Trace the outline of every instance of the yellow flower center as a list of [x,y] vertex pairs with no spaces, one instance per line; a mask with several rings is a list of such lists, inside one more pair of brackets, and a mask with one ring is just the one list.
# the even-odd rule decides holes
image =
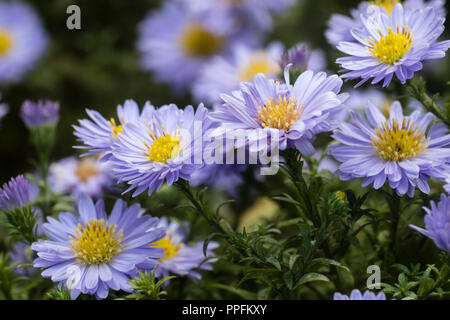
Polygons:
[[387,121],[376,129],[376,136],[372,138],[372,143],[380,158],[387,161],[394,161],[398,162],[407,159],[415,157],[424,152],[428,147],[427,143],[428,139],[426,138],[424,133],[419,127],[415,127],[413,122],[409,120],[403,119],[401,126],[396,119],[392,121],[392,125]]
[[386,10],[389,14],[392,14],[392,12],[396,4],[401,2],[398,0],[373,0],[375,1],[370,1],[368,2],[372,5],[376,5],[380,6]]
[[253,55],[252,56],[249,63],[245,66],[239,70],[239,77],[241,81],[248,81],[252,79],[256,74],[261,73],[268,75],[276,75],[280,70],[279,66],[268,54],[260,52]]
[[259,107],[257,120],[263,128],[267,127],[282,130],[288,131],[291,126],[301,117],[301,105],[297,106],[297,102],[293,97],[288,98],[279,96],[276,102],[272,97],[266,101],[263,107]]
[[117,225],[110,226],[103,219],[99,220],[93,219],[89,222],[85,222],[84,228],[80,223],[75,230],[75,237],[70,237],[72,238],[71,242],[73,251],[79,262],[86,265],[109,263],[115,256],[121,252],[123,247],[121,243],[123,236],[122,230],[117,236],[116,233]]
[[184,31],[181,37],[180,42],[182,48],[185,53],[189,56],[193,58],[205,58],[210,57],[214,55],[219,52],[222,48],[224,43],[224,39],[220,36],[211,32],[204,27],[200,24],[196,23],[191,23]]
[[164,250],[165,257],[158,259],[158,261],[162,261],[167,259],[171,259],[173,257],[178,253],[179,249],[183,247],[183,243],[175,244],[171,242],[171,236],[167,237],[169,238],[164,238],[157,241],[152,244],[151,247],[163,248]]
[[9,32],[5,30],[0,29],[0,57],[7,54],[11,49],[13,44],[12,38]]
[[180,143],[181,138],[177,131],[173,136],[168,133],[163,133],[165,134],[157,138],[154,132],[148,132],[153,141],[150,147],[145,141],[144,144],[148,150],[142,152],[145,154],[148,160],[167,164],[167,160],[174,158],[179,155],[182,150]]
[[98,175],[99,171],[91,160],[89,160],[85,159],[80,162],[76,168],[75,173],[80,179],[83,182],[87,182],[90,178]]
[[123,133],[123,126],[120,124],[116,124],[115,119],[111,118],[111,121],[110,119],[109,124],[111,128],[113,137],[116,138],[118,138],[118,134],[121,133]]
[[411,47],[412,43],[412,36],[410,31],[407,27],[403,26],[401,32],[400,33],[398,25],[395,34],[389,26],[388,29],[388,34],[383,36],[380,30],[378,30],[381,38],[378,42],[371,37],[367,42],[373,47],[371,48],[367,48],[370,52],[384,64],[393,64],[397,62],[408,52]]

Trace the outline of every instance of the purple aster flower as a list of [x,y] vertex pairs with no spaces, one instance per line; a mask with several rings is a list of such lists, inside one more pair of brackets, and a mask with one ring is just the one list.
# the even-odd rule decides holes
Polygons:
[[69,157],[52,164],[49,169],[49,173],[48,182],[53,191],[63,193],[71,194],[74,198],[78,199],[81,195],[85,194],[92,197],[101,197],[105,191],[111,190],[113,185],[115,184],[115,180],[112,175],[108,162],[101,161],[91,158],[84,158],[80,160],[76,157]]
[[303,43],[298,43],[283,54],[280,60],[280,65],[284,70],[289,64],[292,71],[301,71],[310,70],[315,72],[324,71],[326,68],[326,60],[325,53],[319,49],[311,50],[307,44]]
[[205,66],[193,88],[193,93],[197,100],[214,104],[220,102],[220,95],[223,93],[230,93],[235,90],[239,89],[239,86],[242,81],[250,81],[257,73],[262,73],[271,78],[277,77],[281,70],[279,62],[284,49],[280,43],[272,43],[265,49],[258,49],[250,48],[241,44],[234,46],[232,58],[217,57]]
[[354,42],[354,39],[351,33],[351,30],[356,27],[361,27],[362,25],[360,18],[360,14],[366,13],[368,6],[366,2],[362,2],[357,9],[353,9],[350,11],[351,17],[345,15],[339,14],[332,14],[327,24],[328,27],[325,33],[325,36],[328,42],[329,43],[334,46],[337,46],[341,41]]
[[375,189],[381,188],[387,179],[391,188],[396,190],[397,194],[401,196],[407,193],[411,197],[413,197],[416,185],[423,193],[429,193],[430,189],[427,180],[432,177],[444,180],[446,173],[446,163],[450,156],[450,134],[446,134],[447,128],[441,123],[437,123],[428,128],[435,118],[431,113],[422,114],[417,111],[408,116],[404,116],[400,102],[393,102],[388,120],[377,107],[370,102],[366,112],[368,123],[363,117],[356,113],[352,113],[353,120],[349,123],[342,123],[339,129],[335,130],[333,138],[342,144],[329,147],[331,155],[340,162],[340,177],[343,181],[364,177],[363,186],[372,184]]
[[233,19],[237,29],[241,32],[245,32],[246,29],[254,32],[260,30],[268,30],[272,28],[273,21],[272,14],[280,14],[282,13],[296,2],[295,0],[279,0],[275,1],[271,0],[244,0],[240,1],[230,0],[219,0],[215,1],[205,0],[190,0],[189,3],[191,10],[198,12],[209,12],[214,11],[227,12]]
[[190,179],[190,184],[193,186],[205,185],[210,186],[219,191],[226,192],[237,199],[238,193],[238,188],[243,182],[242,172],[247,169],[248,165],[230,164],[209,164],[193,172]]
[[450,197],[443,194],[441,196],[441,201],[436,205],[434,201],[431,201],[431,209],[424,207],[423,208],[427,213],[424,218],[426,229],[421,228],[410,224],[410,227],[424,235],[429,238],[433,240],[437,247],[442,250],[450,253],[450,231],[449,227],[450,223]]
[[382,292],[376,294],[368,290],[367,290],[363,293],[356,289],[354,289],[350,294],[350,296],[344,295],[340,293],[336,292],[334,295],[333,300],[386,300],[386,295]]
[[[206,257],[203,253],[203,241],[197,242],[193,245],[186,244],[186,235],[190,226],[186,223],[182,226],[174,221],[170,222],[163,216],[159,222],[158,227],[167,230],[165,237],[153,243],[154,248],[159,248],[164,249],[164,257],[158,260],[158,265],[156,269],[156,278],[164,278],[170,274],[174,274],[180,276],[186,276],[193,280],[201,279],[201,274],[197,271],[202,270],[212,270],[211,263],[216,262],[218,258],[214,258],[213,250],[219,246],[216,242],[209,242]],[[138,266],[141,269],[152,270],[143,264]]]
[[164,256],[162,249],[149,247],[148,244],[159,240],[164,236],[166,229],[157,227],[158,219],[147,215],[141,215],[141,208],[138,203],[128,207],[123,200],[117,200],[109,217],[107,216],[102,199],[95,204],[90,197],[82,197],[78,203],[78,215],[66,212],[59,214],[59,221],[51,217],[46,218],[48,222],[43,224],[43,231],[50,240],[40,240],[33,243],[31,248],[37,253],[38,258],[34,260],[34,268],[45,268],[41,275],[70,289],[72,299],[76,299],[80,293],[94,295],[99,299],[107,298],[109,289],[131,292],[132,288],[128,282],[137,272],[136,265],[145,261],[148,265],[156,265],[158,259]]
[[19,265],[14,269],[15,274],[19,276],[25,276],[29,277],[36,273],[36,269],[29,267],[25,267],[20,265],[27,264],[32,264],[35,255],[32,251],[29,245],[24,242],[16,242],[13,246],[11,251],[9,255],[9,259],[11,263]]
[[[361,14],[368,14],[382,10],[386,13],[391,14],[396,4],[401,2],[398,0],[377,0],[375,1],[363,1],[357,8],[350,11],[350,16],[339,14],[333,14],[328,22],[328,28],[325,34],[328,41],[331,45],[336,46],[342,41],[352,42],[356,41],[351,32],[352,28],[359,28],[364,27],[360,18]],[[445,0],[433,0],[429,1],[419,0],[408,0],[402,2],[405,8],[409,10],[413,10],[424,9],[428,7],[434,8],[438,17],[445,17],[446,13],[445,6]]]
[[290,64],[292,65],[291,68],[297,70],[306,70],[307,68],[310,56],[310,51],[307,45],[303,43],[299,43],[294,46],[288,50],[282,55],[280,63],[281,67],[285,68]]
[[446,179],[446,185],[444,187],[445,191],[449,194],[450,194],[450,174]]
[[48,126],[55,126],[59,119],[59,103],[47,100],[40,100],[37,102],[27,101],[22,104],[21,111],[21,118],[28,128],[34,128]]
[[278,141],[271,141],[271,145],[278,144],[279,150],[284,150],[288,148],[297,148],[304,156],[311,156],[314,152],[313,142],[317,133],[331,131],[334,125],[332,119],[333,113],[338,111],[348,94],[339,94],[343,81],[336,75],[328,76],[324,73],[315,73],[311,71],[306,71],[299,76],[293,85],[289,85],[289,76],[286,70],[286,84],[268,78],[262,74],[257,74],[251,83],[243,82],[239,91],[234,91],[232,95],[224,94],[221,97],[224,103],[210,116],[221,125],[215,131],[215,135],[227,135],[231,133],[238,135],[240,131],[245,135],[246,143],[251,150],[260,152],[267,149],[267,144],[261,143],[261,137],[279,137]]
[[89,150],[85,155],[102,153],[102,159],[106,161],[110,158],[112,145],[117,138],[121,133],[123,129],[123,125],[130,122],[139,121],[151,121],[154,110],[153,105],[147,101],[144,106],[141,113],[137,104],[134,100],[126,100],[123,106],[118,104],[117,109],[117,122],[114,117],[108,121],[97,111],[86,109],[86,111],[92,121],[87,119],[79,120],[79,126],[73,126],[75,130],[74,135],[78,138],[77,140],[85,144],[85,146],[77,146],[74,148]]
[[168,187],[179,179],[189,180],[193,171],[203,165],[203,151],[206,141],[206,135],[213,124],[208,117],[208,111],[201,103],[195,112],[192,106],[187,106],[184,110],[180,109],[174,104],[161,107],[154,112],[153,119],[150,124],[142,122],[129,123],[124,126],[122,135],[120,134],[113,147],[111,163],[113,172],[120,182],[127,182],[130,186],[124,193],[134,189],[133,197],[148,189],[148,194],[158,190],[165,181]]
[[15,178],[12,178],[8,183],[4,183],[0,191],[0,210],[7,212],[13,211],[13,210],[27,206],[37,198],[39,194],[39,190],[37,186],[33,183],[26,179],[23,175],[20,175]]
[[350,56],[341,58],[336,61],[346,72],[342,77],[346,79],[363,79],[355,86],[359,86],[372,78],[372,85],[383,81],[384,87],[389,85],[394,75],[394,73],[403,85],[407,79],[411,79],[415,72],[423,68],[423,61],[442,58],[450,45],[450,41],[436,42],[444,30],[444,24],[445,18],[437,16],[433,8],[429,7],[423,10],[406,11],[401,4],[396,4],[391,16],[383,11],[372,14],[362,14],[361,19],[364,27],[352,29],[352,35],[360,43],[348,42],[340,42],[337,48]]
[[15,82],[19,81],[25,73],[32,69],[47,47],[48,41],[46,33],[38,16],[34,10],[27,4],[17,1],[5,2],[0,3],[0,83]]
[[144,70],[152,71],[159,81],[171,84],[177,92],[188,89],[197,78],[202,68],[216,56],[226,54],[235,39],[231,36],[232,24],[226,12],[212,11],[205,14],[193,13],[187,7],[187,2],[167,2],[160,11],[150,13],[139,26],[139,38],[137,46],[141,56],[141,65]]
[[388,117],[393,100],[384,92],[380,90],[373,88],[364,89],[353,89],[349,91],[350,95],[349,99],[345,102],[345,106],[342,111],[338,116],[338,120],[344,121],[348,120],[351,111],[355,111],[359,113],[364,112],[368,102],[370,101],[372,104],[377,106],[383,114],[384,116]]

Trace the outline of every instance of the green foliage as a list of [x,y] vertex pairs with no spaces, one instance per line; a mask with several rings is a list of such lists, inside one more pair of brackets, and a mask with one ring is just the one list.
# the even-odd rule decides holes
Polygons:
[[37,240],[36,230],[35,226],[37,220],[32,208],[30,206],[26,206],[21,208],[15,209],[9,212],[4,212],[5,215],[10,226],[12,227],[13,231],[10,235],[17,235],[22,236],[29,244]]
[[139,271],[139,276],[135,277],[134,279],[129,281],[131,286],[137,292],[126,296],[127,299],[140,300],[161,300],[163,295],[167,295],[167,291],[161,291],[161,286],[171,279],[177,278],[174,276],[167,276],[156,282],[155,276],[156,270],[156,266],[153,270],[151,276],[148,272],[142,273],[144,272]]
[[443,299],[450,294],[450,282],[449,275],[450,269],[448,264],[445,262],[439,270],[435,265],[427,265],[425,270],[421,271],[421,265],[419,264],[413,265],[409,268],[401,264],[394,265],[400,272],[397,279],[397,283],[393,285],[382,283],[383,291],[396,299],[411,300],[436,299],[437,298]]
[[47,298],[50,300],[71,300],[70,295],[70,290],[66,288],[65,287],[63,283],[60,290],[58,287],[53,288],[52,290],[47,293]]

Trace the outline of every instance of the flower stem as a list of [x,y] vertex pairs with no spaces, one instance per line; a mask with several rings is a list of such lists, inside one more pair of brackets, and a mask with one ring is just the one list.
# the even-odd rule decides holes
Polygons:
[[400,219],[401,211],[401,199],[393,189],[392,196],[387,195],[388,199],[388,203],[390,208],[391,217],[390,234],[391,239],[385,256],[385,262],[386,268],[390,268],[394,261],[396,255],[397,247],[397,242],[398,228]]
[[439,107],[435,101],[434,97],[430,97],[427,93],[426,87],[426,83],[422,78],[418,79],[414,78],[408,82],[407,86],[412,96],[419,101],[420,101],[427,111],[433,113],[437,118],[441,120],[450,128],[450,120],[443,110]]
[[208,210],[202,203],[193,193],[190,187],[189,182],[184,180],[180,179],[175,184],[183,193],[196,210],[212,227],[218,231],[227,235],[230,233],[231,229],[227,223],[220,219],[216,215],[212,215]]
[[301,209],[308,218],[315,226],[319,227],[320,225],[319,217],[316,205],[312,202],[308,193],[308,187],[305,180],[303,176],[302,170],[303,164],[301,161],[301,153],[294,149],[289,149],[282,152],[282,154],[285,160],[284,164],[282,167],[290,178],[295,187],[295,190],[299,199],[304,207]]

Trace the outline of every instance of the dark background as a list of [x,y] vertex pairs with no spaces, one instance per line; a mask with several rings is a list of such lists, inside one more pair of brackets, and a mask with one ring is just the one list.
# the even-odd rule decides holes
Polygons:
[[[51,41],[49,48],[34,70],[26,75],[21,83],[0,87],[4,101],[10,105],[10,112],[3,120],[0,129],[0,182],[4,182],[12,176],[33,169],[29,161],[34,155],[34,151],[28,144],[28,133],[18,115],[22,102],[27,99],[49,99],[59,101],[61,106],[58,140],[52,158],[56,160],[76,153],[72,146],[76,144],[71,125],[86,117],[85,108],[94,108],[109,117],[114,115],[117,104],[122,104],[125,99],[132,98],[141,106],[148,99],[156,106],[172,102],[182,106],[193,103],[189,96],[177,96],[171,92],[170,87],[153,81],[151,74],[140,71],[138,64],[138,56],[135,49],[137,24],[144,18],[148,11],[157,8],[161,2],[156,0],[138,0],[132,1],[114,0],[78,1],[60,0],[46,1],[32,0],[26,1],[37,9],[42,19]],[[313,48],[321,48],[326,51],[330,70],[338,71],[334,61],[339,55],[336,50],[327,44],[324,35],[326,22],[333,12],[348,14],[349,9],[357,6],[360,1],[314,0],[302,0],[296,7],[289,10],[285,17],[276,20],[275,28],[266,41],[273,39],[281,40],[287,47],[299,42],[309,42]],[[448,56],[441,67],[427,78],[429,89],[434,92],[443,92],[448,79],[449,61]],[[66,8],[73,3],[81,7],[81,30],[67,30],[66,25]],[[449,38],[448,31],[441,39]],[[396,88],[394,83],[389,90]]]

